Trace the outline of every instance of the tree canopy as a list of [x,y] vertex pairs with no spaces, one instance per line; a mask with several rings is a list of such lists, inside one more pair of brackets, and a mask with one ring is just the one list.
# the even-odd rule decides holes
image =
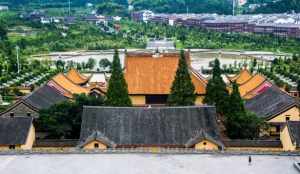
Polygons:
[[260,0],[260,2],[255,2],[259,0],[257,0],[253,1],[253,0],[248,3],[259,3],[263,5],[253,11],[253,13],[283,13],[294,12],[299,13],[300,11],[300,5],[299,0],[279,0],[275,1],[269,0]]
[[225,115],[225,122],[227,133],[228,136],[233,139],[253,139],[258,137],[259,135],[260,127],[262,124],[262,120],[258,118],[255,114],[245,110],[244,102],[240,95],[239,88],[237,84],[238,83],[233,82],[232,87],[232,92],[229,98],[229,110]]
[[119,56],[118,50],[115,50],[115,51],[112,64],[112,74],[109,81],[107,93],[106,98],[106,102],[105,100],[106,105],[111,106],[132,106],[131,100],[129,97],[128,93],[128,89],[126,81],[124,77],[124,76],[120,61]]
[[168,104],[172,106],[185,106],[194,105],[196,97],[195,90],[195,88],[192,82],[188,67],[186,60],[184,51],[182,50],[181,49],[180,58],[178,64],[178,66],[175,78],[173,82],[170,95],[168,97]]
[[213,66],[213,73],[212,77],[208,82],[206,90],[206,94],[204,99],[204,103],[212,105],[215,105],[217,109],[217,112],[221,114],[225,114],[226,113],[228,109],[228,105],[229,93],[227,89],[226,83],[223,80],[222,76],[222,71],[220,67],[220,61],[217,59],[215,59]]
[[60,139],[58,138],[73,139],[78,139],[79,137],[81,125],[81,118],[84,105],[91,106],[99,106],[103,105],[103,98],[101,97],[87,96],[82,94],[80,95],[76,95],[74,101],[70,101],[70,100],[54,105],[48,109],[40,111],[40,116],[38,122],[37,129],[42,130],[46,130],[49,134],[49,138]]

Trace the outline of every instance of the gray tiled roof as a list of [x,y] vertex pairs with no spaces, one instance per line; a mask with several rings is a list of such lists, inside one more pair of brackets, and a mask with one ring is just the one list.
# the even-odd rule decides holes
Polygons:
[[263,147],[278,148],[282,147],[281,141],[279,140],[225,140],[223,141],[226,147]]
[[30,128],[32,124],[33,118],[29,117],[19,117],[9,118],[11,117],[6,118],[0,117],[0,145],[18,145],[25,144]]
[[220,142],[219,133],[216,121],[216,111],[214,107],[207,106],[201,107],[171,107],[149,108],[130,108],[96,107],[85,106],[83,111],[80,141],[81,146],[91,139],[98,139],[104,141],[109,147],[124,146],[171,146],[190,147],[204,139],[210,140],[221,146],[223,144]]
[[67,100],[68,99],[61,94],[55,89],[47,85],[45,85],[43,86],[32,92],[33,93],[29,95],[24,98],[24,101],[34,107],[40,110],[41,109],[47,109],[53,105],[60,102]]
[[246,101],[245,106],[247,110],[254,112],[258,116],[262,118],[268,119],[278,115],[279,114],[286,111],[292,107],[297,105],[298,104],[296,100],[293,97],[277,88],[276,86],[269,87],[266,91],[251,99]]
[[287,123],[288,129],[293,143],[296,143],[297,147],[300,147],[300,122],[298,121],[290,121],[288,122]]

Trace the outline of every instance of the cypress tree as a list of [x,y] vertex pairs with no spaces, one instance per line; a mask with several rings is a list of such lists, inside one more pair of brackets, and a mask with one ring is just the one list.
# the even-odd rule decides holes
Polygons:
[[132,104],[128,94],[128,89],[121,66],[118,52],[116,49],[115,51],[112,64],[112,73],[111,77],[109,81],[108,91],[107,92],[105,104],[109,106],[132,106]]
[[176,74],[175,78],[173,82],[170,95],[168,97],[168,104],[172,106],[187,106],[194,105],[196,97],[195,90],[195,88],[192,82],[188,67],[184,53],[183,49],[180,54],[180,57]]
[[233,90],[229,98],[230,107],[229,112],[225,113],[226,123],[226,128],[228,136],[233,139],[252,139],[257,137],[259,133],[259,127],[261,126],[262,122],[254,113],[248,112],[245,108],[243,99],[241,97],[237,83],[234,82],[232,85]]
[[[233,82],[232,85],[232,92],[229,99],[230,107],[234,112],[239,112],[244,113],[246,110],[245,109],[243,100],[240,94],[238,84],[235,82]],[[231,111],[230,113],[232,113]]]
[[222,76],[222,71],[220,67],[220,63],[218,59],[215,59],[213,69],[213,73],[212,77],[209,81],[206,90],[206,95],[204,99],[204,103],[211,105],[215,105],[217,109],[217,112],[221,114],[225,114],[227,111],[229,107],[228,108],[229,93],[227,89],[226,84],[223,80],[221,74]]

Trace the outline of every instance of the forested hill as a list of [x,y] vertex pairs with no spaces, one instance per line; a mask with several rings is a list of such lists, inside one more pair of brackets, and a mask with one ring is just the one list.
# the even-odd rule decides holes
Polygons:
[[180,13],[185,13],[188,11],[192,13],[216,13],[227,14],[231,14],[232,9],[231,0],[133,0],[132,4],[133,4],[136,9],[151,9],[157,12],[161,12]]
[[288,13],[293,12],[300,13],[300,0],[279,0],[275,1],[265,0],[249,0],[249,3],[252,3],[265,4],[258,8],[254,11],[252,12],[257,13]]
[[[192,13],[211,13],[230,14],[232,9],[231,0],[129,0],[129,3],[134,6],[135,10],[148,9],[152,10],[156,12],[173,13],[185,13],[188,11]],[[0,2],[9,2],[13,6],[23,6],[29,5],[29,7],[42,5],[44,7],[60,7],[67,6],[69,0],[0,0]],[[111,4],[112,3],[125,6],[127,10],[128,0],[71,0],[72,6],[83,6],[87,3],[100,4],[107,3]]]

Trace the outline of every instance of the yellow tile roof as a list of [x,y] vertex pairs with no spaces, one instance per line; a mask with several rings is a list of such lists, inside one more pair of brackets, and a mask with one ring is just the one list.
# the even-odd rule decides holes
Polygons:
[[90,77],[87,77],[79,73],[76,69],[72,68],[67,72],[66,77],[74,83],[80,85],[87,83],[89,81]]
[[240,93],[242,97],[246,95],[250,92],[257,88],[261,85],[266,81],[266,79],[263,75],[257,74],[255,75],[247,81],[245,82],[239,87]]
[[253,77],[251,73],[245,68],[246,69],[241,70],[240,73],[233,77],[228,77],[228,78],[231,82],[235,82],[234,81],[238,84],[240,85],[246,82],[252,78]]
[[65,76],[64,74],[60,73],[58,74],[54,77],[53,77],[52,81],[53,81],[57,84],[62,88],[66,90],[67,91],[68,91],[72,94],[83,94],[81,93],[88,94],[89,92],[90,91],[86,88],[80,86],[74,83]]
[[[155,57],[151,54],[141,53],[143,54],[127,54],[125,61],[125,77],[128,87],[129,94],[169,94],[177,69],[180,55],[177,53],[165,53],[160,55],[160,57]],[[196,93],[199,94],[205,94],[206,90],[206,80],[200,75],[196,73],[191,70],[191,77],[194,84]],[[189,65],[189,56],[187,59]]]

